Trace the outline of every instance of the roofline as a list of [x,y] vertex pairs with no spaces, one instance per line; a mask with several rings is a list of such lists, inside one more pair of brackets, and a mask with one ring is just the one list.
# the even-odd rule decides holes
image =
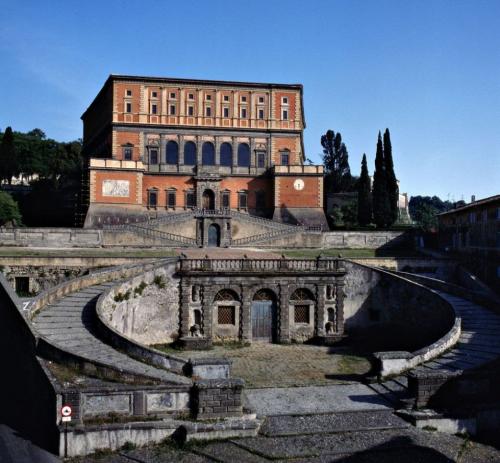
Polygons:
[[[157,82],[160,83],[179,84],[210,85],[234,87],[253,87],[274,89],[279,88],[294,90],[299,90],[301,99],[303,98],[303,84],[285,84],[273,83],[253,82],[231,81],[201,79],[179,78],[143,76],[137,76],[114,74],[110,74],[103,85],[103,86],[94,99],[84,112],[81,117],[82,120],[85,115],[95,102],[105,90],[108,85],[115,81]],[[303,107],[302,103],[302,116],[304,128],[305,128],[305,124]]]
[[475,201],[464,206],[457,208],[444,212],[436,215],[441,216],[460,212],[474,207],[483,205],[491,203],[491,202],[500,201],[500,194]]

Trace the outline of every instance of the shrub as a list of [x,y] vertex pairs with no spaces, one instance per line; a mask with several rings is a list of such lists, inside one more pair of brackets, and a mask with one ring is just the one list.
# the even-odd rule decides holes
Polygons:
[[156,275],[153,281],[156,286],[161,289],[164,289],[166,285],[163,276],[159,275]]
[[142,295],[142,294],[144,290],[148,285],[143,281],[134,289],[134,295]]

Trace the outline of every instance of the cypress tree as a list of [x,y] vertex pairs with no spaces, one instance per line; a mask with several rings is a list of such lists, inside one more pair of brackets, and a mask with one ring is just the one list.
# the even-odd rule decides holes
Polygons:
[[397,181],[395,174],[392,153],[392,148],[389,129],[387,127],[383,136],[383,144],[385,168],[387,185],[387,190],[390,208],[390,220],[389,225],[391,225],[398,220],[399,212],[398,204],[399,192]]
[[342,142],[342,138],[340,132],[335,132],[329,129],[321,138],[321,144],[323,148],[323,161],[325,168],[325,187],[326,191],[335,193],[345,191],[351,183],[351,176],[346,145]]
[[385,227],[390,223],[391,215],[389,199],[387,189],[387,181],[386,177],[384,156],[382,138],[380,131],[379,130],[377,145],[375,163],[375,169],[373,183],[373,213],[374,221],[378,227]]
[[372,220],[372,206],[371,183],[367,166],[366,154],[363,154],[360,177],[358,181],[358,206],[357,211],[358,219],[358,223],[363,226],[368,225]]
[[13,132],[11,127],[7,127],[3,136],[2,141],[0,145],[0,180],[6,180],[10,184],[13,176],[17,174],[16,150],[15,149]]

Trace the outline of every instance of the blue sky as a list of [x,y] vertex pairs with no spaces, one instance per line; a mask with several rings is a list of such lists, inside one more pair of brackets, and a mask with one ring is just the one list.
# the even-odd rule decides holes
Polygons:
[[303,83],[306,119],[305,144],[307,157],[320,162],[320,137],[328,128],[341,132],[349,150],[351,171],[358,175],[363,151],[367,154],[371,174],[373,169],[377,132],[389,127],[391,131],[396,172],[403,190],[412,195],[437,195],[444,199],[469,199],[471,194],[483,198],[500,192],[500,0],[313,1],[280,0],[272,1],[144,1],[90,0],[14,1],[0,0],[0,129],[10,125],[16,130],[25,131],[39,126],[52,138],[68,141],[82,136],[81,116],[110,73],[270,82]]

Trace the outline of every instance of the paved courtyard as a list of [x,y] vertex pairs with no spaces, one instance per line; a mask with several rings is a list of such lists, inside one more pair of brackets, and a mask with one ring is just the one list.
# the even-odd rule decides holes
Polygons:
[[232,360],[232,376],[244,379],[247,387],[252,388],[325,385],[349,383],[370,371],[371,364],[365,357],[354,354],[344,349],[299,344],[285,345],[262,343],[254,343],[250,346],[244,347],[230,347],[216,346],[208,351],[196,351],[182,352],[178,355],[187,358],[225,357]]

